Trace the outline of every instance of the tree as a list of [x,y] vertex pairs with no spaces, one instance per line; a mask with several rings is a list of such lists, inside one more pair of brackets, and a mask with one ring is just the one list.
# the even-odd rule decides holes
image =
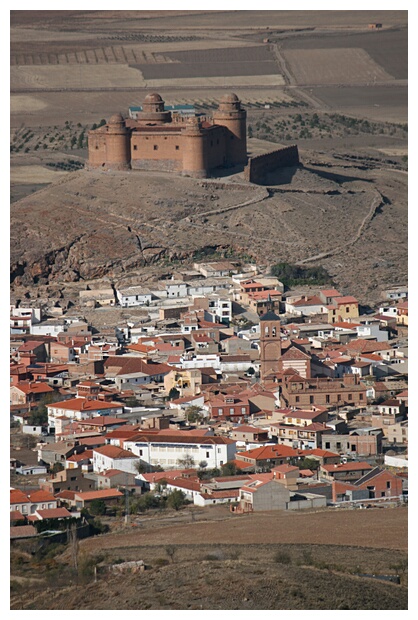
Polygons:
[[180,397],[180,392],[174,387],[172,388],[171,388],[168,395],[168,399],[170,400],[174,400]]
[[206,469],[206,468],[208,464],[205,460],[203,460],[199,462],[199,468],[202,470]]
[[294,463],[299,469],[303,469],[316,470],[319,468],[319,461],[318,459],[308,458],[303,458],[305,459],[298,460]]
[[186,408],[185,412],[186,420],[191,423],[199,423],[201,422],[203,418],[203,414],[201,408],[197,406],[190,406]]
[[90,513],[93,515],[104,515],[106,512],[106,506],[103,500],[97,499],[95,499],[91,502],[90,507]]
[[247,370],[247,375],[253,375],[255,374],[255,370],[254,367],[250,366]]
[[173,545],[167,545],[165,548],[166,553],[169,557],[172,563],[174,563],[174,556],[176,551],[176,547]]
[[168,507],[172,508],[177,511],[184,505],[186,501],[186,496],[181,490],[175,489],[168,495],[167,502]]
[[149,466],[145,463],[140,460],[139,460],[134,463],[134,467],[138,474],[142,474],[147,472],[149,470]]
[[228,462],[221,466],[221,472],[223,476],[230,476],[239,475],[242,471],[241,469],[237,467],[235,463]]
[[28,421],[29,424],[34,426],[46,424],[48,420],[48,414],[47,405],[51,404],[58,401],[62,399],[61,395],[55,392],[50,392],[41,397],[35,409],[32,410],[31,415]]
[[140,402],[139,401],[136,397],[132,396],[125,401],[125,405],[128,407],[132,407],[131,408],[139,406]]
[[177,460],[178,465],[179,465],[185,468],[192,468],[195,466],[195,462],[193,457],[191,455],[187,454],[182,458]]
[[50,472],[54,474],[58,473],[60,471],[64,470],[64,466],[62,463],[58,462],[57,462],[51,467]]

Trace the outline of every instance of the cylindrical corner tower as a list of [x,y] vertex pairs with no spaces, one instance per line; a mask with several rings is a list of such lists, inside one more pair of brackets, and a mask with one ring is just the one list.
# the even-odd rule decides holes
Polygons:
[[226,138],[226,150],[227,164],[232,165],[243,164],[247,163],[246,125],[246,110],[241,108],[241,102],[235,93],[225,95],[221,98],[218,110],[214,113],[213,118],[215,124],[224,126],[228,130]]
[[105,166],[107,169],[122,170],[126,170],[130,168],[130,158],[131,160],[130,149],[129,132],[126,126],[126,123],[121,114],[115,114],[110,119],[107,126],[106,139],[106,162]]
[[206,146],[207,136],[203,131],[200,123],[197,117],[190,117],[187,122],[185,127],[182,131],[183,159],[183,168],[182,175],[203,178],[208,177],[207,151]]

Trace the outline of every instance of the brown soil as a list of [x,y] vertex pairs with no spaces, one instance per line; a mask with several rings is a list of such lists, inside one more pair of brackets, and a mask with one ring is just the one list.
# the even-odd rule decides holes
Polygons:
[[[77,577],[70,568],[71,554],[69,548],[55,556],[49,554],[48,562],[37,564],[43,583],[28,583],[24,589],[15,577],[30,576],[32,560],[16,546],[12,550],[11,609],[277,609],[407,609],[406,542],[406,508],[335,512],[330,510],[306,514],[267,513],[247,516],[230,516],[225,506],[201,510],[199,517],[206,517],[206,522],[191,522],[188,509],[170,517],[139,517],[144,526],[132,533],[125,530],[81,541],[78,556],[80,569]],[[142,559],[148,568],[144,573],[110,576],[106,568],[109,564]],[[401,585],[372,579],[370,575],[400,575]],[[86,568],[97,563],[97,582]],[[185,517],[190,519],[187,524],[175,524]]]

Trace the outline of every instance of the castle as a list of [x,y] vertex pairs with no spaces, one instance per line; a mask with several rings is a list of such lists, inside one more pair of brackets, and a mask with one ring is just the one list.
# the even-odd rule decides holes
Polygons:
[[244,166],[247,162],[246,125],[246,111],[242,108],[239,98],[234,94],[226,94],[220,99],[219,108],[209,117],[200,115],[184,116],[165,109],[164,102],[159,94],[151,93],[146,96],[141,110],[135,119],[124,119],[121,114],[112,115],[107,124],[89,132],[88,137],[89,156],[87,167],[91,169],[118,170],[138,169],[144,170],[172,171],[188,176],[202,178],[209,176],[211,172],[218,168],[232,168],[236,166]]

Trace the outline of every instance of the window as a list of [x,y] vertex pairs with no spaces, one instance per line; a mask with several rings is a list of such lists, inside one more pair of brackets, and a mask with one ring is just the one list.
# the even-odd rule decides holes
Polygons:
[[314,398],[311,394],[311,396],[309,396],[309,403],[312,404],[314,403]]
[[223,409],[222,408],[218,408],[218,414],[221,415],[222,415],[223,411]]
[[272,337],[276,337],[276,327],[272,327]]
[[206,454],[206,458],[209,458],[210,456],[210,454],[207,450]]
[[230,410],[229,411],[230,415],[233,415],[234,413],[234,408],[232,407],[228,409]]
[[341,442],[337,442],[336,445],[337,449],[341,449]]
[[153,145],[153,150],[158,150],[158,145]]
[[350,308],[348,307],[346,307],[346,313],[349,313],[350,312]]
[[386,488],[389,489],[391,488],[391,483],[392,482],[388,481],[386,483]]
[[244,407],[241,408],[241,413],[244,414],[246,413],[246,408]]
[[300,397],[298,396],[295,397],[295,402],[299,403],[300,401]]
[[135,152],[138,148],[136,144],[133,146],[133,150],[135,150]]
[[330,449],[330,442],[325,442],[325,449]]
[[329,404],[330,402],[330,396],[328,393],[326,396],[326,403]]
[[352,394],[348,394],[348,400],[350,400],[351,402],[352,398]]
[[175,150],[179,150],[180,146],[179,148],[179,145],[175,145]]

